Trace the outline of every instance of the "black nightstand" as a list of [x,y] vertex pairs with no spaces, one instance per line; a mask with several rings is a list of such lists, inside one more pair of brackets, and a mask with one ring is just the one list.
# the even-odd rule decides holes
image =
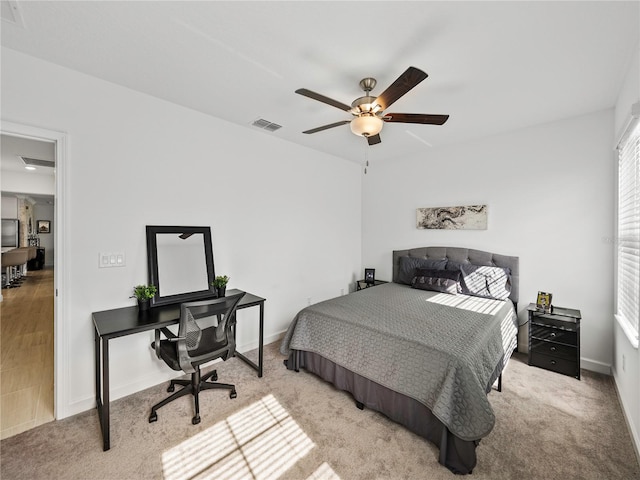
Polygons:
[[553,307],[552,313],[545,313],[537,309],[535,303],[530,303],[527,308],[529,321],[529,345],[528,364],[580,379],[580,326],[581,314],[579,310],[559,307]]
[[362,280],[358,280],[356,283],[356,291],[358,291],[375,286],[377,286],[383,284],[388,283],[387,281],[377,280],[374,281],[374,283],[367,283],[364,279]]

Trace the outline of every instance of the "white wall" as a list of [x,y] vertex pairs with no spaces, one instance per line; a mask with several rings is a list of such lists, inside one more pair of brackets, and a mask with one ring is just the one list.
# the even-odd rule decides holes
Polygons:
[[[638,456],[640,459],[640,356],[637,348],[633,347],[628,338],[618,323],[612,318],[614,329],[614,341],[613,374],[624,411],[630,425]],[[615,125],[616,141],[621,134],[630,117],[632,104],[640,101],[640,46],[636,54],[632,57],[626,77],[616,104],[615,115],[616,121]]]
[[[613,111],[605,111],[563,121],[529,128],[465,144],[438,149],[426,149],[420,157],[375,162],[363,182],[363,266],[377,268],[376,277],[391,279],[392,270],[391,251],[428,245],[465,247],[518,256],[520,260],[520,290],[519,315],[521,323],[525,323],[527,303],[534,301],[539,290],[552,292],[555,305],[580,309],[583,317],[581,343],[582,367],[609,373],[612,360],[613,329],[611,324],[612,296],[613,175],[611,146],[612,138]],[[416,230],[416,207],[488,204],[488,229],[483,231]],[[526,335],[521,328],[520,346],[526,352]]]
[[2,218],[8,218],[13,219],[18,218],[18,204],[17,197],[13,196],[7,196],[3,195],[1,198],[1,212]]
[[[67,303],[65,325],[64,352],[57,352],[69,379],[60,410],[61,417],[94,407],[92,311],[131,305],[132,286],[147,280],[145,224],[211,225],[217,273],[231,276],[229,288],[241,288],[266,298],[265,339],[275,340],[310,296],[313,302],[339,295],[361,271],[360,190],[360,166],[279,140],[276,135],[241,127],[2,48],[2,120],[67,132],[66,192],[66,265],[55,265],[66,270],[67,286],[61,297]],[[160,382],[174,375],[150,350],[151,332],[111,341],[112,399]],[[257,346],[257,308],[239,312],[238,345]],[[126,268],[98,269],[99,251],[125,252]]]

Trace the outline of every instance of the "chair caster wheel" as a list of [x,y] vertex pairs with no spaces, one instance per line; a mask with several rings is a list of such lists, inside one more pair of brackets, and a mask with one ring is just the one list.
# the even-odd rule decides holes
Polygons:
[[152,412],[150,416],[149,417],[149,423],[151,423],[156,422],[158,417],[156,412]]
[[201,419],[199,415],[197,415],[192,418],[192,424],[195,425],[200,423],[201,421]]
[[167,392],[173,392],[175,391],[175,387],[172,383],[167,389]]
[[212,375],[211,380],[214,381],[214,382],[218,380],[218,378],[217,371]]
[[230,393],[230,398],[233,399],[237,397],[237,392],[235,390]]

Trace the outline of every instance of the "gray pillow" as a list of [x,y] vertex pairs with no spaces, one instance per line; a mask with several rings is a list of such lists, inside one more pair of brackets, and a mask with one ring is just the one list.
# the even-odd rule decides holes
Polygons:
[[412,288],[441,292],[456,295],[460,290],[460,280],[461,272],[459,271],[440,270],[422,269],[418,269],[412,283]]
[[461,285],[463,294],[471,295],[481,297],[502,300],[508,299],[511,293],[511,281],[510,270],[507,268],[487,266],[479,266],[468,264],[461,264],[460,269],[462,274]]
[[411,285],[417,269],[433,269],[442,270],[446,267],[447,259],[428,259],[416,257],[403,256],[399,258],[398,283],[401,283]]
[[460,271],[460,267],[464,264],[452,260],[448,260],[446,266],[446,270],[459,271]]

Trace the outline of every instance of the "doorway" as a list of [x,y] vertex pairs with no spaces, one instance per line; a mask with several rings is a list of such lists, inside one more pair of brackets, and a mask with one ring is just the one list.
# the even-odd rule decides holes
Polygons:
[[[61,133],[3,121],[1,129],[3,153],[1,162],[3,217],[13,209],[5,209],[4,204],[15,198],[16,218],[22,219],[20,246],[37,246],[40,254],[45,255],[30,263],[25,279],[17,287],[0,289],[0,302],[2,334],[2,394],[0,400],[2,416],[1,437],[5,438],[58,418],[65,418],[63,396],[66,381],[61,360],[64,356],[62,350],[64,325],[63,278],[65,244],[63,240],[64,235],[63,182],[66,136]],[[28,186],[28,177],[16,169],[25,167],[29,162],[16,163],[4,156],[6,143],[21,145],[24,151],[29,146],[34,147],[36,154],[26,154],[27,159],[46,160],[38,157],[38,148],[49,147],[53,152],[54,168],[50,168],[49,189],[44,188],[47,164],[41,167],[40,178],[32,177],[39,185]],[[12,162],[15,169],[6,171]]]

